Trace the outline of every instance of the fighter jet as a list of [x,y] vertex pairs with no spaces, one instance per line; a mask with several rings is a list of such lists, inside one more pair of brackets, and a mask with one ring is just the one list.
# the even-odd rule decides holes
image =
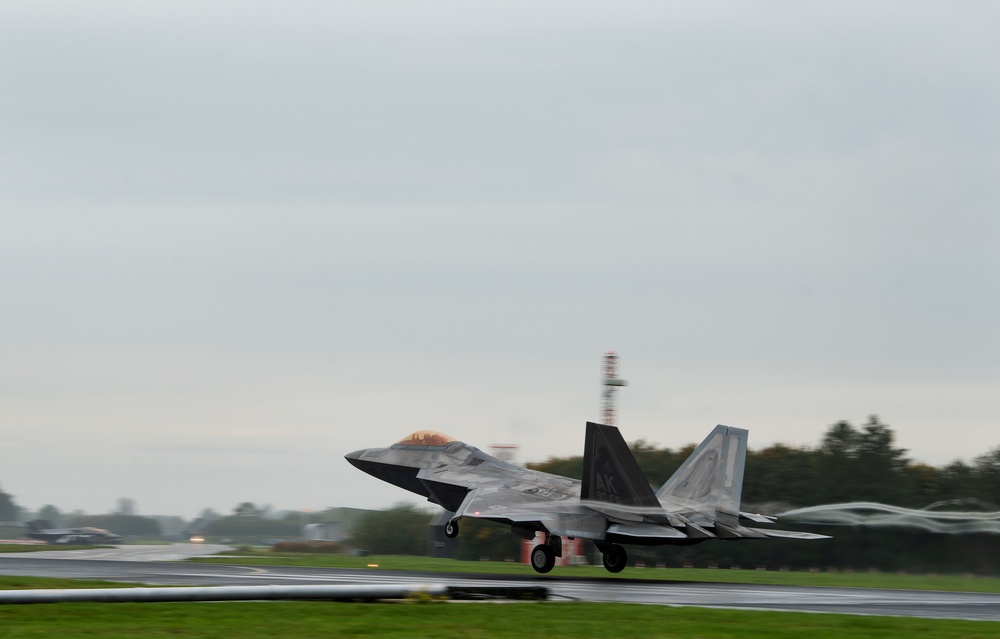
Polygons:
[[711,539],[727,540],[773,538],[818,539],[825,535],[743,526],[744,521],[770,525],[775,517],[740,511],[748,430],[718,425],[665,484],[654,493],[617,427],[587,422],[585,436],[582,481],[523,468],[492,457],[477,448],[435,431],[417,431],[388,448],[372,448],[355,451],[345,456],[352,465],[377,478],[422,496],[452,513],[444,532],[450,539],[458,536],[460,518],[482,519],[508,525],[514,534],[530,541],[541,531],[544,541],[533,548],[530,556],[532,568],[541,573],[549,572],[562,554],[562,537],[592,540],[602,553],[604,567],[613,574],[622,571],[627,562],[627,553],[622,544],[653,545],[698,543]]
[[43,541],[49,544],[60,545],[119,544],[123,542],[122,537],[107,530],[93,527],[83,527],[58,529],[51,527],[51,523],[46,520],[39,519],[27,522],[29,530],[25,535],[30,538]]

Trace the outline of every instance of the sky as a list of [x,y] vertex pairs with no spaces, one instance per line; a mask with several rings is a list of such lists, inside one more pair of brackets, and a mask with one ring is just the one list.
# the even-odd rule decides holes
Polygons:
[[619,424],[625,438],[675,448],[699,441],[718,423],[750,429],[750,447],[817,445],[830,424],[879,416],[914,460],[937,466],[977,457],[1000,444],[1000,10],[993,2],[391,2],[12,2],[0,5],[0,487],[24,507],[110,512],[122,497],[135,499],[140,513],[194,516],[206,507],[225,513],[244,500],[283,509],[383,506],[420,499],[359,472],[342,459],[345,452],[393,443],[415,429],[433,428],[477,446],[517,444],[522,462],[581,454],[584,422],[601,418],[601,357],[617,350],[628,386],[619,392]]

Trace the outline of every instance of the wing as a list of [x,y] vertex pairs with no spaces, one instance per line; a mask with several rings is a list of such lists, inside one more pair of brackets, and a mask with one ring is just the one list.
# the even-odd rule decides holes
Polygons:
[[543,525],[554,521],[558,513],[553,501],[534,497],[530,493],[505,487],[493,487],[487,486],[471,490],[455,514],[455,518],[464,517],[490,520],[505,523],[525,523],[536,522]]

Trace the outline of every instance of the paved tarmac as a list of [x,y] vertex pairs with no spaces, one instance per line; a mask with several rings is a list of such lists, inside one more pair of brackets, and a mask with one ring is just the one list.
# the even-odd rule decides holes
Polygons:
[[23,554],[0,554],[0,574],[97,579],[159,585],[189,585],[408,584],[431,583],[452,586],[546,586],[554,599],[639,603],[659,605],[917,617],[1000,621],[1000,594],[956,592],[803,587],[634,580],[605,578],[589,579],[551,575],[539,576],[528,574],[523,576],[427,573],[372,570],[350,570],[275,566],[271,567],[187,563],[175,560],[185,556],[215,553],[219,547],[185,544],[168,546],[122,546],[120,550],[64,551]]

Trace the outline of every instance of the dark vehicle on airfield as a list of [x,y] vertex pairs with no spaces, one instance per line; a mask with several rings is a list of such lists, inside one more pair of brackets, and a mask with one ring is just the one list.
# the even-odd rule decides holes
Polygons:
[[46,520],[35,520],[27,522],[29,531],[24,535],[30,538],[42,541],[54,545],[81,545],[114,544],[122,543],[122,537],[105,529],[90,527],[62,528],[52,528],[50,522]]

